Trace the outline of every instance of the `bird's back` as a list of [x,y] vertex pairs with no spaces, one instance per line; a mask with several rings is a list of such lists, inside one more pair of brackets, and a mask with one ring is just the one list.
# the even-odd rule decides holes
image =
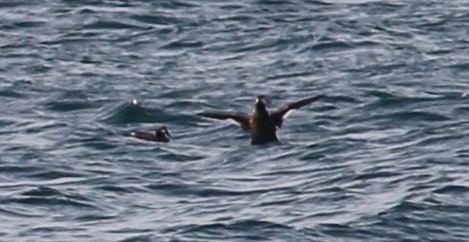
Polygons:
[[252,118],[251,123],[250,132],[251,130],[251,144],[263,144],[274,141],[278,141],[276,134],[276,128],[275,123],[270,114],[266,113],[261,113],[255,112]]

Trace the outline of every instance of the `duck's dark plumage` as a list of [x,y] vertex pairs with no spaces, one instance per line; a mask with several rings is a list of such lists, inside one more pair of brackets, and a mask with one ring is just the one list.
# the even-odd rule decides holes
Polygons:
[[290,103],[280,108],[276,111],[269,113],[266,108],[268,101],[266,95],[259,95],[257,99],[254,112],[252,116],[245,114],[222,112],[223,113],[213,112],[206,112],[198,113],[199,116],[216,119],[226,120],[227,119],[231,119],[237,122],[243,129],[251,132],[251,144],[264,144],[269,142],[278,141],[276,134],[276,129],[281,127],[285,119],[291,111],[303,107],[324,97],[326,95],[320,95],[304,99]]
[[324,97],[325,95],[323,94],[321,95],[320,95],[304,99],[291,103],[288,104],[282,107],[276,111],[271,113],[272,118],[275,122],[277,127],[281,127],[285,119],[289,114],[292,111],[300,108],[318,100]]
[[130,136],[134,137],[135,138],[145,140],[159,142],[164,142],[166,143],[170,141],[170,139],[171,135],[170,135],[169,131],[166,126],[162,126],[155,130],[155,134],[138,131],[131,132]]
[[204,112],[202,113],[198,113],[199,116],[216,119],[222,120],[226,120],[230,119],[233,120],[238,123],[243,130],[249,131],[250,127],[251,116],[247,115],[238,113],[226,112],[221,113],[217,112]]

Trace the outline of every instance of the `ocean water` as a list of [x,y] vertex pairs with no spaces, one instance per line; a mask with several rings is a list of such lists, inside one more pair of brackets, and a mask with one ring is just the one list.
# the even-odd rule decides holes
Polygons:
[[[13,1],[1,0],[0,5],[0,183],[0,241],[469,241],[469,5],[467,0],[438,1],[344,0],[257,0],[225,1],[163,0],[153,1],[89,0]],[[231,111],[251,113],[255,96],[267,94],[272,99],[271,111],[293,101],[320,94],[328,97],[292,113],[278,132],[280,143],[250,146],[250,136],[232,124],[201,118],[193,114],[203,111]],[[140,141],[128,136],[133,130],[152,131],[160,125],[167,125],[174,139],[169,144]]]

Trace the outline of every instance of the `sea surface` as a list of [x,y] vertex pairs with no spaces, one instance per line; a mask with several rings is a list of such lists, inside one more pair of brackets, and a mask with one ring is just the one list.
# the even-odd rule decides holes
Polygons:
[[[206,0],[136,0],[0,0],[0,241],[290,241],[469,241],[469,2],[465,0]],[[266,94],[272,99],[271,111],[291,102],[321,94],[326,97],[291,114],[278,132],[280,142],[254,146],[250,145],[250,135],[231,123],[201,118],[194,114],[204,111],[252,112],[255,96]],[[128,135],[135,130],[151,132],[165,124],[173,135],[170,144],[137,140]]]

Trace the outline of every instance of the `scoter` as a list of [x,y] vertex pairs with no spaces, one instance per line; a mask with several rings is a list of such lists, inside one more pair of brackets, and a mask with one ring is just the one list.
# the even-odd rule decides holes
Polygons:
[[130,135],[132,137],[139,139],[151,141],[160,142],[164,142],[166,143],[170,141],[170,139],[171,135],[170,135],[169,131],[166,126],[161,126],[155,130],[155,134],[137,131],[131,132]]
[[290,103],[273,112],[268,112],[266,107],[269,102],[265,95],[259,95],[256,100],[254,114],[251,116],[244,114],[229,112],[205,112],[197,113],[197,115],[208,118],[223,120],[231,119],[237,122],[243,130],[250,131],[251,135],[251,144],[255,145],[278,141],[276,133],[277,127],[281,128],[285,118],[293,111],[325,97],[325,95],[323,94]]

